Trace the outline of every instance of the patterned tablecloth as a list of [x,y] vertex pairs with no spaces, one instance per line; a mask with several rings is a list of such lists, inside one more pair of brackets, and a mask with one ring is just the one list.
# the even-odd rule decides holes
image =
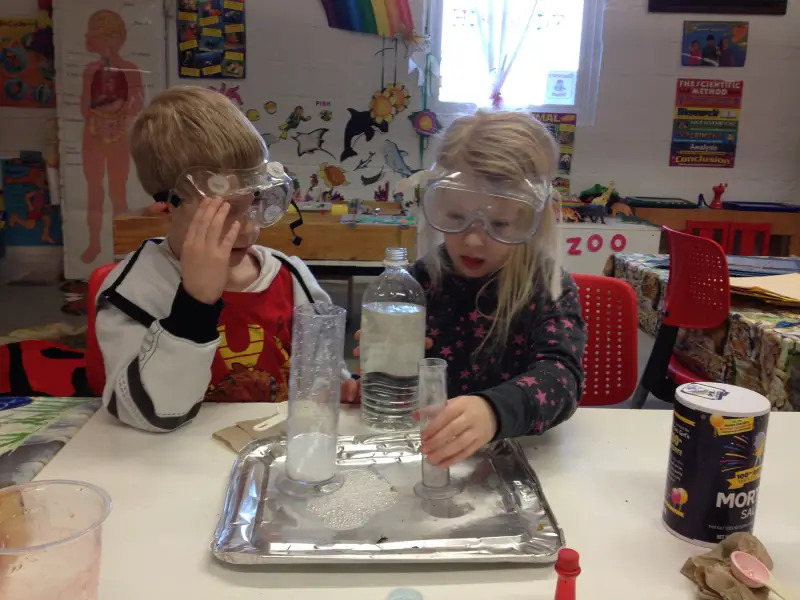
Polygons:
[[[733,295],[730,318],[717,328],[709,330],[680,330],[674,352],[685,365],[708,380],[733,384],[757,391],[769,398],[774,410],[789,411],[800,410],[800,310],[775,306]],[[654,336],[660,324],[669,272],[664,268],[653,266],[664,259],[664,255],[630,254],[616,254],[609,257],[604,274],[626,280],[635,290],[638,301],[639,328]]]
[[0,487],[30,482],[52,458],[77,432],[101,406],[101,400],[97,398],[53,398],[45,397],[23,398],[0,397]]

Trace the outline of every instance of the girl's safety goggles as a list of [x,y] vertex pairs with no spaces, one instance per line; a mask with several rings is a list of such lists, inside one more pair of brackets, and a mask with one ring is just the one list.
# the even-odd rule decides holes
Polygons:
[[550,181],[526,179],[522,182],[492,181],[470,177],[460,172],[445,172],[430,180],[423,199],[423,210],[428,223],[435,229],[444,233],[461,233],[479,222],[489,236],[499,242],[507,244],[519,244],[524,242],[537,231],[546,205],[551,195]]

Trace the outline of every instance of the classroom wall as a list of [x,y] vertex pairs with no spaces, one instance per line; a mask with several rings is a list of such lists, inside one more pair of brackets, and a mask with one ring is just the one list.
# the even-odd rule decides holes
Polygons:
[[[727,16],[715,15],[653,14],[647,13],[647,0],[608,0],[604,20],[604,50],[596,122],[593,127],[578,127],[571,178],[571,189],[578,191],[613,178],[620,192],[626,195],[677,196],[695,200],[700,192],[710,199],[712,186],[722,182],[730,183],[724,198],[731,200],[755,200],[800,203],[800,124],[797,95],[800,91],[800,3],[790,1],[788,15],[779,17],[747,15]],[[703,77],[745,81],[735,169],[668,167],[676,81],[680,77]],[[680,67],[681,38],[683,20],[745,20],[750,22],[749,47],[745,66],[741,68]]]

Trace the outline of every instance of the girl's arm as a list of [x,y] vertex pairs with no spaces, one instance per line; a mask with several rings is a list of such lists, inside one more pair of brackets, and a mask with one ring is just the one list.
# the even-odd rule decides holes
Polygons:
[[579,401],[584,376],[581,361],[586,341],[585,324],[581,316],[581,310],[577,288],[572,278],[565,272],[563,280],[563,295],[557,302],[536,298],[536,313],[531,320],[524,320],[531,323],[527,338],[532,341],[529,349],[531,363],[526,371],[495,387],[475,394],[487,400],[494,411],[498,425],[495,439],[500,439],[540,433],[568,419],[575,411]]

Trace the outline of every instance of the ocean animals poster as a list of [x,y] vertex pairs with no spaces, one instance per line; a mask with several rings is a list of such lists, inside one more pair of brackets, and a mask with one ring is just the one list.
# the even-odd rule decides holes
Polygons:
[[558,174],[552,186],[565,197],[569,194],[570,182],[569,178],[574,154],[574,147],[577,119],[577,115],[573,113],[533,113],[534,118],[538,120],[549,130],[559,147],[559,153]]
[[221,78],[244,79],[246,72],[246,37],[245,0],[178,0],[177,33],[179,76],[183,78]]
[[738,137],[738,125],[742,103],[743,81],[729,81],[710,79],[678,79],[677,86],[670,158],[670,166],[683,167],[701,167],[734,168]]
[[53,108],[56,104],[54,80],[55,76],[52,34],[52,23],[48,12],[44,10],[40,19],[0,19],[0,106],[12,107]]
[[682,66],[730,67],[743,67],[746,60],[749,29],[749,22],[713,22],[685,21],[684,25],[682,49]]

